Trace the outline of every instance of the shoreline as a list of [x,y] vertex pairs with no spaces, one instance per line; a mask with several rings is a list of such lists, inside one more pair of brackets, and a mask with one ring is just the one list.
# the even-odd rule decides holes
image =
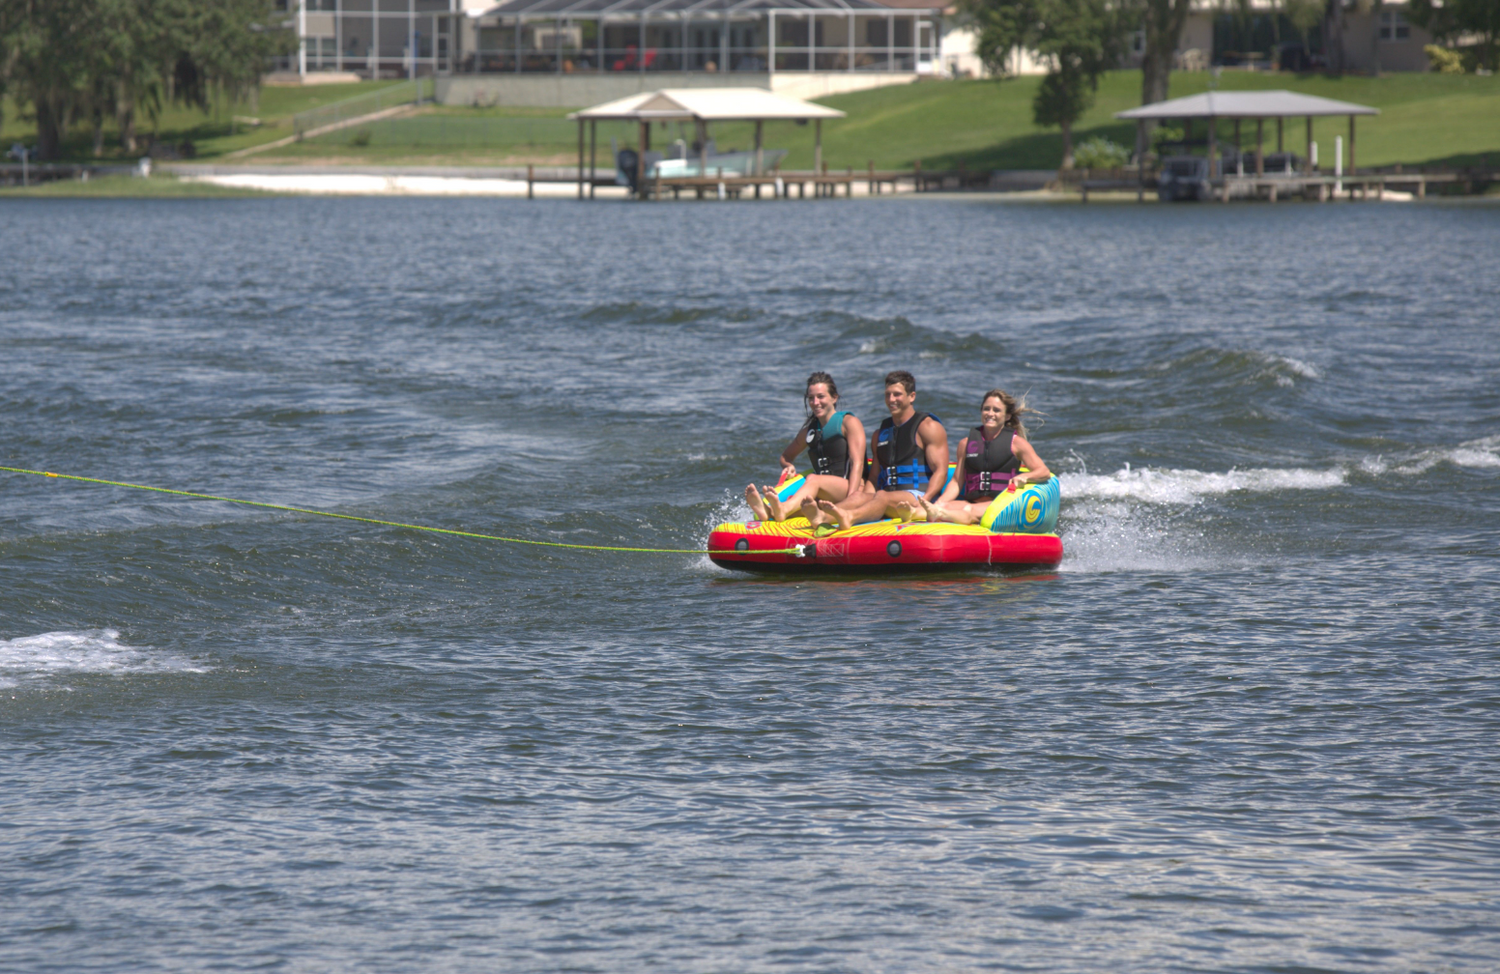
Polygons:
[[[558,166],[537,170],[529,191],[524,167],[415,167],[270,165],[167,164],[151,176],[113,174],[90,179],[57,180],[26,187],[0,187],[0,199],[79,198],[162,199],[280,197],[387,197],[448,198],[577,199],[577,182]],[[856,181],[852,197],[867,199],[981,199],[998,202],[1082,203],[1079,193],[1045,189],[940,191],[917,193],[910,189],[873,195]],[[1430,196],[1421,202],[1408,193],[1386,191],[1384,202],[1491,203],[1500,199],[1500,189],[1483,194],[1460,196]],[[1090,191],[1088,204],[1138,204],[1135,191]],[[624,187],[596,186],[595,201],[627,200]],[[1148,193],[1144,202],[1157,204],[1154,193]],[[773,200],[726,200],[730,202],[778,202]],[[1283,200],[1287,205],[1303,201]]]

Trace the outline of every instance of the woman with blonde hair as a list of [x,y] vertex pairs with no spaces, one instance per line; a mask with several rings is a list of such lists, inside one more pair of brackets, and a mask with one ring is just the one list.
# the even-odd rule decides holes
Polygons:
[[1022,414],[1036,412],[1002,390],[993,388],[981,400],[981,424],[971,429],[958,446],[958,465],[953,477],[935,501],[920,500],[928,521],[967,524],[978,523],[992,500],[1004,492],[1048,480],[1052,475],[1025,437]]

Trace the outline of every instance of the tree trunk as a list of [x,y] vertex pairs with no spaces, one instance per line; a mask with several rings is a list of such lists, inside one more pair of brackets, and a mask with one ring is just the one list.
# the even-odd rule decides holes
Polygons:
[[116,107],[116,118],[121,147],[127,154],[137,152],[137,141],[135,124],[134,101],[130,93],[130,80],[128,76],[117,86]]
[[103,155],[104,131],[103,109],[96,104],[92,110],[92,125],[93,135],[92,154],[97,159]]
[[[1144,44],[1142,64],[1142,106],[1167,100],[1169,94],[1169,81],[1174,58],[1191,4],[1190,0],[1148,0],[1143,20]],[[1140,132],[1137,150],[1137,159],[1143,161],[1150,148],[1151,140],[1158,123],[1148,119]]]
[[60,99],[51,93],[37,97],[34,101],[37,129],[38,144],[36,158],[40,161],[55,161],[59,158],[61,143],[64,133],[64,107],[59,104]]
[[1072,134],[1072,122],[1064,120],[1060,124],[1063,141],[1063,156],[1060,169],[1065,170],[1072,170],[1074,166],[1074,154]]
[[1326,66],[1331,73],[1340,74],[1344,73],[1346,62],[1344,44],[1344,19],[1343,0],[1328,0],[1323,21],[1324,46]]

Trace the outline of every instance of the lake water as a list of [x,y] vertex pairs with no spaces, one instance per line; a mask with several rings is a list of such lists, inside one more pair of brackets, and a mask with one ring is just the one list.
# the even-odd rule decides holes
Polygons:
[[433,535],[9,473],[0,477],[0,967],[13,971],[1318,971],[1492,971],[1500,952],[1500,205],[1063,206],[948,199],[702,205],[398,199],[5,201],[6,259],[0,273],[0,464],[320,508],[369,517],[579,544],[697,548],[714,522],[743,515],[742,486],[775,477],[775,456],[798,426],[805,374],[827,368],[866,424],[879,420],[882,373],[909,367],[924,405],[961,434],[994,384],[1022,393],[1046,416],[1031,440],[1062,478],[1064,563],[1051,575],[809,580],[736,576],[698,556],[561,551]]

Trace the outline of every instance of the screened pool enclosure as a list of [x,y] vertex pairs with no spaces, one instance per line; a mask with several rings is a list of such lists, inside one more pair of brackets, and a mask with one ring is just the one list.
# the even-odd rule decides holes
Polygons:
[[475,23],[471,48],[462,52],[455,67],[459,73],[592,73],[657,72],[758,73],[794,71],[839,72],[928,72],[939,61],[939,9],[897,9],[869,0],[510,0],[482,12]]

